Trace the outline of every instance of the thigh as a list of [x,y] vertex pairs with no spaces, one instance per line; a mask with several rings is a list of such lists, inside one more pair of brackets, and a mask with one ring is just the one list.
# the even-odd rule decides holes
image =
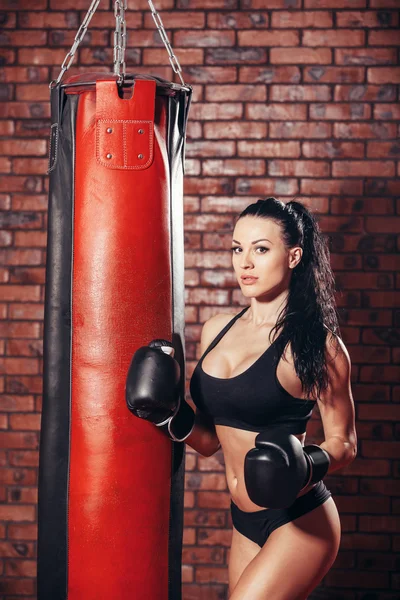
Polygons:
[[232,541],[230,551],[228,570],[229,578],[229,591],[231,594],[244,570],[257,555],[261,550],[260,546],[239,532],[233,527]]
[[326,502],[308,513],[274,530],[259,553],[245,568],[232,593],[229,600],[271,600],[305,600],[307,596],[320,582],[332,565],[337,555],[340,542],[340,521],[334,500],[330,497]]

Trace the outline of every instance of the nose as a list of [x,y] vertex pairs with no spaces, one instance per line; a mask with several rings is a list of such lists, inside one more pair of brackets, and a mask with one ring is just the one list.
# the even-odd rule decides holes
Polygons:
[[240,262],[242,268],[244,269],[253,266],[253,263],[250,257],[250,250],[247,252],[243,251],[242,254]]

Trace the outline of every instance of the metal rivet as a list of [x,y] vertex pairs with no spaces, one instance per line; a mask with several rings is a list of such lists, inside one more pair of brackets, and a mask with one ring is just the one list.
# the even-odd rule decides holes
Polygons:
[[112,131],[113,131],[111,127],[107,128],[106,132],[108,133],[112,133]]
[[138,132],[139,134],[143,134],[144,132],[144,130],[143,129],[139,129]]
[[112,154],[108,153],[106,156],[107,159],[111,159],[112,158]]
[[140,159],[144,158],[143,157],[143,154],[139,154],[138,157]]

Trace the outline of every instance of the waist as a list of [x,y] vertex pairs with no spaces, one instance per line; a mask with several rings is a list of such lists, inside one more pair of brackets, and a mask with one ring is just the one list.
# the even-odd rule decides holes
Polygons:
[[295,510],[297,510],[310,502],[316,502],[317,504],[321,504],[331,496],[331,492],[326,486],[323,481],[319,481],[309,490],[302,495],[297,496],[297,497],[292,505],[283,509],[279,509],[261,508],[260,510],[252,511],[244,511],[237,506],[232,499],[230,504],[232,513],[236,513],[237,515],[244,514],[247,519],[253,519],[255,520],[260,519],[268,513],[269,515],[284,510],[289,512]]

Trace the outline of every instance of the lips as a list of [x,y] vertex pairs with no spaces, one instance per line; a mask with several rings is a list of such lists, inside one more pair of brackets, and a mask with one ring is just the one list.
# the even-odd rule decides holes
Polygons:
[[258,277],[246,276],[242,276],[241,279],[243,281],[255,281],[259,278]]

